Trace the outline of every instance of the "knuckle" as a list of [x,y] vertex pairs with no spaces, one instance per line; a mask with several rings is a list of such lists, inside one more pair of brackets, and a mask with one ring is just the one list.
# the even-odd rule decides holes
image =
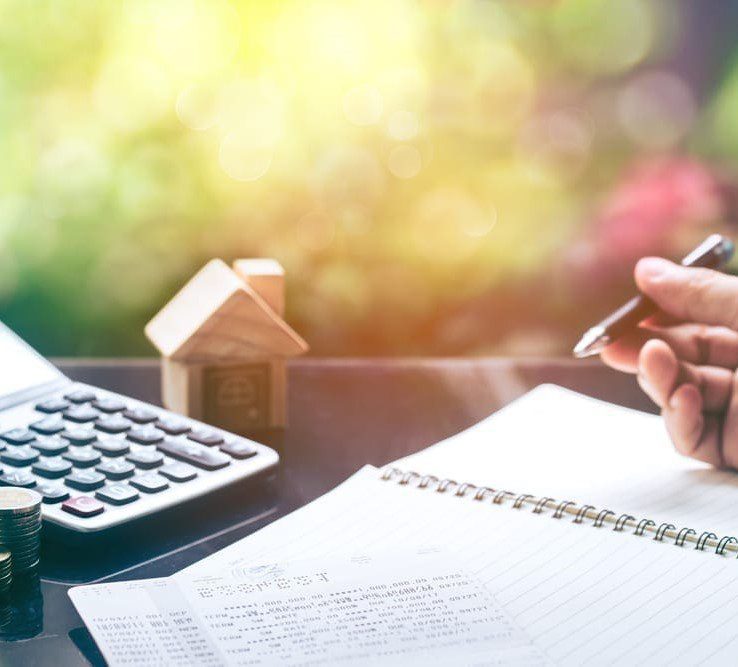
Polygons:
[[[726,276],[710,269],[690,269],[686,280],[684,305],[688,318],[698,321],[707,314],[712,323],[724,323],[729,327],[735,330],[738,326],[738,279]],[[730,289],[726,289],[727,283],[724,281],[730,281]],[[732,292],[733,298],[728,297]]]
[[694,336],[694,340],[696,348],[695,363],[699,365],[707,365],[712,356],[714,340],[709,326],[704,324],[699,324]]

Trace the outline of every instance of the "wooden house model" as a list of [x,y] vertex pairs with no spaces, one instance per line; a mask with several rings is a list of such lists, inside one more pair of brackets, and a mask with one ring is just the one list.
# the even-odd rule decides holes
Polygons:
[[167,408],[236,433],[243,434],[262,429],[283,427],[286,423],[286,359],[306,352],[309,346],[284,320],[285,282],[283,268],[274,259],[239,259],[230,267],[219,258],[207,263],[161,310],[145,327],[145,333],[162,355],[162,401]]

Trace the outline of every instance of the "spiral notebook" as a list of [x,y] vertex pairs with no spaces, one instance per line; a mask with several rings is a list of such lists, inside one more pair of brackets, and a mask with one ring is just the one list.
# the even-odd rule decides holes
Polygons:
[[[738,649],[738,630],[732,605],[738,597],[738,561],[735,554],[738,490],[734,474],[710,469],[674,454],[658,418],[599,402],[557,387],[544,385],[466,432],[380,470],[368,466],[317,500],[173,576],[184,586],[195,578],[221,577],[267,563],[321,562],[360,555],[385,555],[399,560],[399,553],[439,550],[447,554],[454,566],[480,584],[523,642],[553,664],[673,664],[733,663]],[[462,648],[450,665],[480,664],[466,659]],[[413,607],[408,607],[404,616],[412,623]]]
[[610,405],[552,385],[542,386],[467,431],[380,470],[368,466],[328,494],[261,531],[184,570],[179,577],[227,570],[272,559],[322,558],[370,551],[391,553],[399,548],[448,548],[459,560],[460,565],[480,580],[500,606],[551,662],[559,664],[700,664],[706,661],[734,661],[738,638],[732,603],[738,598],[738,566],[732,534],[738,533],[738,482],[733,472],[718,471],[675,454],[658,417]]
[[523,505],[540,508],[542,503],[556,511],[617,528],[641,532],[672,542],[735,555],[738,551],[738,474],[729,470],[717,470],[708,465],[675,453],[660,417],[614,405],[553,385],[541,385],[495,414],[463,432],[411,456],[396,461],[393,466],[404,471],[417,471],[407,480],[424,478],[423,484],[445,478],[466,482],[465,489],[488,486],[515,498]]
[[[334,490],[301,509],[175,575],[175,579],[221,574],[279,559],[288,562],[303,559],[318,561],[369,553],[393,555],[411,549],[443,549],[456,559],[458,568],[478,580],[520,633],[554,665],[631,664],[733,664],[738,645],[738,627],[735,622],[734,602],[738,597],[738,561],[642,534],[635,536],[632,524],[617,531],[571,513],[557,514],[555,505],[537,508],[518,496],[505,495],[495,504],[496,493],[367,466]],[[450,665],[469,665],[462,652]]]

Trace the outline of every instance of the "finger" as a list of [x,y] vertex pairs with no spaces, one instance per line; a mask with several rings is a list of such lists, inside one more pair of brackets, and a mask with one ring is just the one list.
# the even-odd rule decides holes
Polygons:
[[735,330],[738,326],[738,278],[708,269],[681,266],[660,258],[644,258],[638,262],[635,271],[635,279],[641,291],[653,300],[666,314],[681,320],[728,327]]
[[735,372],[733,376],[730,401],[725,410],[725,415],[722,433],[722,456],[725,465],[738,470],[738,377]]
[[705,410],[714,411],[724,411],[731,399],[734,373],[728,369],[706,366],[697,366],[679,361],[670,347],[662,340],[651,340],[645,344],[639,356],[638,373],[638,380],[642,389],[659,407],[664,408],[677,388],[684,384],[692,384],[698,388]]
[[684,363],[681,367],[674,391],[686,383],[696,386],[701,394],[704,411],[724,413],[728,408],[732,397],[734,373],[728,369],[705,366],[699,367]]
[[703,415],[702,397],[698,388],[691,384],[682,384],[672,395],[662,410],[662,415],[668,432],[676,450],[683,455],[692,457],[718,467],[723,467],[720,433],[720,423],[716,417]]
[[718,326],[708,326],[690,323],[678,325],[663,329],[652,330],[670,345],[679,359],[697,365],[715,366],[730,369],[738,368],[738,333],[726,327]]
[[631,373],[637,372],[638,366],[638,359],[640,351],[647,341],[659,335],[654,332],[646,329],[639,328],[625,335],[608,346],[599,354],[604,363],[613,368],[620,371]]
[[640,351],[638,358],[638,373],[637,377],[639,384],[643,390],[658,406],[663,408],[675,388],[680,372],[680,365],[673,351],[664,341],[654,339],[647,342]]
[[725,327],[713,327],[697,324],[681,324],[667,328],[641,327],[627,334],[604,350],[601,355],[604,362],[618,370],[626,372],[636,372],[639,351],[649,339],[658,338],[667,342],[679,359],[697,365],[707,365],[735,369],[738,365],[738,333]]

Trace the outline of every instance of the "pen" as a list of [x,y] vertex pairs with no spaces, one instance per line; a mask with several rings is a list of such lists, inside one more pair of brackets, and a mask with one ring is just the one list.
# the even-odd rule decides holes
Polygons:
[[[634,329],[638,324],[658,310],[655,304],[645,296],[639,295],[634,297],[585,333],[574,348],[573,355],[577,358],[583,358],[597,354],[628,331]],[[718,234],[712,234],[681,261],[682,266],[711,268],[716,269],[724,265],[733,254],[734,244],[728,239]]]

